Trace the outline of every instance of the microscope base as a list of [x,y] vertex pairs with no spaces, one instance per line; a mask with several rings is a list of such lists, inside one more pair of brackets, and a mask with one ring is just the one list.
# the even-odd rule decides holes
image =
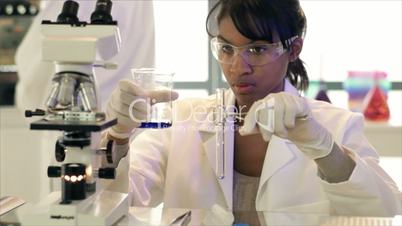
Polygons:
[[128,209],[129,205],[128,200],[128,195],[124,193],[113,192],[111,191],[102,190],[81,201],[75,201],[70,204],[59,204],[61,195],[60,192],[54,192],[37,204],[32,206],[29,210],[25,210],[21,220],[22,225],[70,225],[98,225],[107,226],[112,225],[119,221],[124,216],[128,214]]

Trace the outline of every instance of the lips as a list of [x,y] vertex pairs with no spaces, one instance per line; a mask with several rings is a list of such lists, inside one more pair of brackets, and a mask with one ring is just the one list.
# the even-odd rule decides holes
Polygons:
[[240,93],[248,93],[252,91],[255,86],[253,83],[245,82],[238,82],[240,83],[236,83],[232,86]]

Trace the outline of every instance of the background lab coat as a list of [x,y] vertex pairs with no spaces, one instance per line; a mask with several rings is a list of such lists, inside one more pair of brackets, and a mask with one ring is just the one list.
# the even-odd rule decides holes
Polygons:
[[[378,166],[378,156],[363,135],[363,119],[361,115],[340,109],[324,102],[310,101],[313,117],[330,131],[338,143],[349,149],[356,162],[356,166],[349,180],[341,183],[330,184],[318,177],[316,164],[304,156],[293,143],[288,140],[273,136],[267,149],[256,200],[256,210],[265,210],[301,211],[353,215],[369,215],[382,216],[393,215],[402,211],[397,187],[390,177]],[[215,174],[215,135],[212,112],[216,100],[212,96],[207,99],[194,99],[187,101],[177,102],[175,112],[181,122],[175,121],[172,128],[161,130],[146,130],[133,140],[131,147],[131,168],[130,173],[134,205],[156,205],[160,202],[164,202],[164,207],[189,208],[209,208],[215,203],[228,208],[232,208],[233,160],[233,132],[227,131],[225,139],[226,143],[226,176],[224,180],[217,180]],[[234,94],[230,91],[226,91],[226,96],[229,104],[234,105]],[[285,90],[297,94],[297,90],[287,82]],[[194,114],[194,107],[198,109],[198,113]],[[203,114],[201,109],[209,109]],[[191,108],[193,114],[191,119]]]
[[[115,70],[105,70],[101,68],[95,68],[95,74],[98,84],[98,96],[100,96],[102,109],[104,110],[108,99],[120,79],[127,78],[131,78],[130,68],[153,67],[155,55],[154,44],[154,26],[153,5],[152,1],[129,0],[123,1],[118,1],[113,1],[112,13],[113,19],[118,21],[118,25],[120,30],[122,40],[120,52],[114,57],[107,61],[117,63],[119,67]],[[45,108],[44,104],[50,92],[52,77],[54,73],[54,66],[53,62],[43,62],[41,59],[41,41],[40,24],[43,19],[47,20],[56,21],[58,15],[61,11],[64,1],[42,1],[44,7],[34,20],[24,39],[17,50],[16,57],[16,62],[18,69],[19,81],[17,85],[16,96],[16,101],[17,105],[22,111],[26,109]],[[35,186],[42,186],[41,190],[41,194],[37,194],[35,198],[27,201],[37,201],[49,192],[49,180],[59,185],[60,181],[55,179],[49,179],[46,175],[47,167],[54,159],[54,146],[57,138],[62,133],[55,131],[44,131],[41,140],[38,140],[38,144],[33,145],[31,150],[23,150],[35,155],[40,155],[40,161],[29,163],[38,165],[38,170],[34,172],[28,172],[24,173],[24,177],[36,178],[35,182]],[[78,16],[80,20],[89,22],[91,13],[94,11],[96,0],[76,0],[79,4]],[[32,133],[39,133],[37,130]]]

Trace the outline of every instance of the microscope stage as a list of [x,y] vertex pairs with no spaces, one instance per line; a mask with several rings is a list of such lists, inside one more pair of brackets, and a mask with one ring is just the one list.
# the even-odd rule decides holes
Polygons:
[[51,130],[74,131],[81,131],[94,132],[101,131],[114,125],[117,124],[117,119],[115,119],[107,121],[106,120],[98,122],[90,121],[76,121],[58,120],[54,120],[50,121],[43,119],[39,120],[30,124],[30,129],[33,130]]

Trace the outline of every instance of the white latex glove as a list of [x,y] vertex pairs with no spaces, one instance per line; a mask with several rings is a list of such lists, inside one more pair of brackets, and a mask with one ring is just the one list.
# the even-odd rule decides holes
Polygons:
[[[106,110],[106,114],[107,118],[117,118],[118,122],[117,125],[115,125],[108,131],[111,136],[121,139],[129,138],[133,132],[133,129],[138,127],[142,121],[146,119],[151,109],[149,104],[145,101],[150,97],[152,104],[162,102],[178,99],[178,93],[174,91],[162,90],[146,90],[127,79],[124,79],[118,82],[118,86],[112,93],[111,97],[108,102]],[[129,109],[131,104],[132,109]]]
[[279,137],[290,140],[305,154],[312,159],[320,158],[329,154],[332,149],[334,141],[331,134],[312,117],[310,109],[305,98],[282,92],[280,93],[270,94],[266,97],[254,103],[251,107],[244,120],[244,124],[238,132],[242,135],[246,135],[259,131],[265,141],[269,141],[273,133]]

